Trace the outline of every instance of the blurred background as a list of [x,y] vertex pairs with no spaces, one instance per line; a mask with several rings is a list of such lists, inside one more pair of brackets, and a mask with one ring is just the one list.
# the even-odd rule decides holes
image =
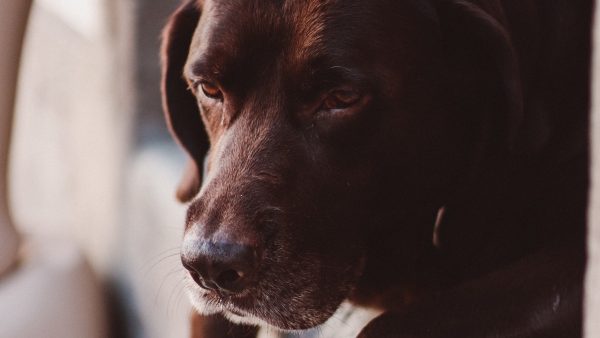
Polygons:
[[[178,254],[185,209],[174,200],[174,189],[185,157],[168,136],[162,117],[159,87],[159,36],[168,16],[178,4],[178,0],[37,0],[32,3],[23,45],[18,85],[9,171],[10,203],[15,225],[22,236],[18,265],[0,276],[0,337],[188,337],[189,304],[183,290],[182,277]],[[0,34],[7,34],[21,26],[20,19],[26,11],[28,0],[0,0]],[[0,257],[7,248],[6,240],[0,240]],[[0,58],[7,58],[6,52],[0,52]]]
[[[162,117],[159,88],[159,34],[168,16],[178,4],[177,0],[35,0],[31,6],[29,0],[0,0],[0,88],[0,338],[50,337],[188,337],[190,308],[182,284],[183,271],[179,263],[178,250],[185,210],[174,198],[174,190],[185,157],[168,136]],[[588,319],[586,329],[588,337],[600,337],[600,309],[600,196],[598,190],[592,200],[590,242],[591,265],[587,278],[586,302]],[[600,158],[600,117],[595,113],[595,154]],[[2,178],[9,171],[9,194]],[[10,138],[12,142],[9,163],[6,143]],[[595,182],[600,182],[600,168],[594,171]]]

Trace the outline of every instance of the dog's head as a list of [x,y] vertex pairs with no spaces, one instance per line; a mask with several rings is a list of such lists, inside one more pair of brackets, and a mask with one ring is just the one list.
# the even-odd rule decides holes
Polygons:
[[[263,323],[286,330],[304,329],[321,324],[359,287],[376,280],[396,283],[409,278],[419,256],[431,247],[434,215],[484,146],[502,148],[507,142],[517,108],[508,98],[514,96],[511,49],[499,24],[479,8],[457,1],[439,1],[241,0],[186,1],[172,17],[163,41],[163,90],[166,115],[172,132],[193,159],[177,194],[181,200],[191,200],[182,251],[183,264],[190,270],[190,294],[195,307],[203,313],[222,312],[238,322]],[[493,143],[481,135],[495,134]]]

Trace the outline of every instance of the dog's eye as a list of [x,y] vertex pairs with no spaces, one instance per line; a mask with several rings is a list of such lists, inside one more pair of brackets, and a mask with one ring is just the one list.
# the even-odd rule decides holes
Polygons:
[[212,99],[222,99],[223,95],[222,92],[216,84],[210,82],[204,81],[199,85],[204,95]]
[[350,89],[338,89],[330,92],[323,102],[323,109],[330,110],[346,109],[354,105],[360,101],[361,95],[357,91]]

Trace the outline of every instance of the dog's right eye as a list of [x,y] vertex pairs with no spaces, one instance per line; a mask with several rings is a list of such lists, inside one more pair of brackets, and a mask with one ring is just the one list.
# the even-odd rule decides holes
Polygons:
[[202,81],[199,85],[204,95],[209,98],[213,99],[217,99],[219,100],[223,98],[223,96],[222,92],[219,87],[215,84],[211,82],[206,81]]
[[350,89],[339,89],[329,93],[329,95],[325,99],[323,103],[323,108],[329,110],[334,110],[345,109],[350,107],[359,102],[361,95],[357,91]]
[[337,119],[346,119],[355,116],[357,112],[361,111],[370,100],[371,96],[353,88],[347,88],[339,88],[331,91],[323,98],[317,117],[320,119],[328,119],[333,117]]

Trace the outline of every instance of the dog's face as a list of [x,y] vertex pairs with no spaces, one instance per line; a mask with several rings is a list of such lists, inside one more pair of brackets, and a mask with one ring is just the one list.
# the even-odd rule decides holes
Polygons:
[[[237,322],[268,325],[287,330],[305,329],[321,324],[331,316],[342,301],[353,294],[367,272],[385,274],[387,270],[411,265],[425,246],[430,246],[433,223],[422,225],[415,215],[433,216],[467,164],[475,132],[467,121],[472,117],[452,108],[455,97],[448,92],[449,71],[444,61],[442,39],[429,11],[409,1],[355,1],[205,0],[202,4],[191,2],[183,6],[167,34],[177,34],[177,21],[188,20],[184,26],[193,27],[185,54],[184,78],[193,95],[204,126],[177,122],[172,106],[169,117],[176,135],[202,168],[202,157],[195,153],[200,147],[189,143],[203,138],[204,127],[210,144],[201,187],[189,208],[182,253],[184,264],[191,270],[189,288],[195,308],[204,313],[222,312]],[[243,264],[237,259],[215,277],[205,272],[225,257],[240,256],[240,249],[248,254]]]

